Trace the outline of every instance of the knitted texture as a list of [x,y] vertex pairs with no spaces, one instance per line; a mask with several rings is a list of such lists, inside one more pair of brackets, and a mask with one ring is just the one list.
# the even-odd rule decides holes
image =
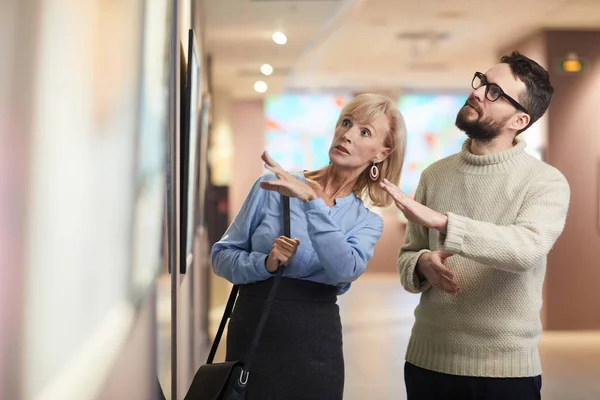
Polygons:
[[[447,234],[408,223],[405,243],[399,252],[398,267],[401,283],[410,292],[422,294],[415,312],[415,322],[406,355],[407,361],[420,367],[453,375],[492,377],[527,377],[542,374],[537,345],[541,335],[540,311],[542,303],[542,289],[546,266],[546,257],[564,227],[570,196],[569,186],[563,175],[556,169],[525,153],[525,143],[518,140],[513,148],[496,154],[477,156],[469,152],[470,140],[466,140],[461,152],[436,162],[423,172],[415,197],[417,201],[448,216]],[[437,250],[454,253],[445,263],[454,272],[461,294],[453,295],[419,281],[414,272],[419,256],[424,252]]]

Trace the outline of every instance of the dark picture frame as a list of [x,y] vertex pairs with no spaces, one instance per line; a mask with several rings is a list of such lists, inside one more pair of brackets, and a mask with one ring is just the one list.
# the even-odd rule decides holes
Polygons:
[[199,159],[198,154],[200,102],[200,75],[201,61],[197,48],[194,29],[188,29],[188,46],[187,59],[185,63],[185,75],[182,72],[182,87],[184,82],[183,77],[185,76],[185,85],[182,91],[181,112],[180,169],[181,173],[180,218],[180,273],[184,275],[193,263],[193,243],[196,224],[197,178]]

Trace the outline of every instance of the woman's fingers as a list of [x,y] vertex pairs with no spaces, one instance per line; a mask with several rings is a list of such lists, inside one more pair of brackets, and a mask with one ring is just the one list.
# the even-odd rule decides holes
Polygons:
[[264,167],[272,172],[276,173],[276,172],[275,168],[266,163],[264,163]]
[[283,236],[279,236],[274,242],[273,251],[276,251],[282,264],[286,265],[289,261],[295,254],[300,242],[298,239],[291,239]]
[[277,261],[279,266],[283,265],[287,266],[291,258],[291,254],[289,254],[289,252],[285,250],[280,248],[277,248],[272,251],[272,253]]
[[292,239],[285,236],[281,236],[277,238],[276,241],[280,241],[292,247],[297,247],[300,243],[300,241],[296,238]]
[[259,186],[263,189],[273,191],[280,192],[280,187],[284,186],[284,181],[280,180],[273,180],[269,181],[262,181]]
[[276,246],[281,250],[287,252],[288,255],[293,255],[297,249],[300,243],[298,239],[291,239],[283,236],[278,238],[275,241],[275,246]]
[[278,171],[283,171],[281,167],[275,160],[271,158],[267,151],[264,151],[261,156],[261,159],[265,162],[265,166],[269,169],[273,171],[275,169],[280,170]]
[[270,166],[274,166],[274,160],[268,155],[267,151],[263,151],[262,155],[261,153],[261,158],[265,163],[266,164]]

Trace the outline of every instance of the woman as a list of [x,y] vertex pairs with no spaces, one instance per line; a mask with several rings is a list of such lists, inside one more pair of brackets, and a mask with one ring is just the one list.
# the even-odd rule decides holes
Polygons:
[[[341,322],[336,301],[365,270],[384,227],[382,219],[364,206],[363,201],[368,199],[374,206],[388,206],[393,200],[377,183],[384,178],[398,183],[404,158],[406,130],[402,116],[391,100],[377,94],[363,94],[356,97],[345,106],[339,117],[329,152],[330,164],[320,170],[295,173],[287,173],[265,152],[262,156],[266,168],[273,172],[257,179],[241,209],[221,240],[212,247],[212,265],[215,273],[240,286],[239,296],[229,324],[227,342],[227,360],[243,360],[251,341],[272,283],[272,275],[283,265],[284,274],[259,344],[248,383],[247,400],[317,399],[342,400],[344,381]],[[282,236],[282,215],[281,195],[290,196],[292,240]]]

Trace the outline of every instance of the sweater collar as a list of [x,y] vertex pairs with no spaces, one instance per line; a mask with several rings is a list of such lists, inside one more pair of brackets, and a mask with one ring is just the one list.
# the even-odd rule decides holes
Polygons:
[[503,163],[508,161],[525,153],[526,143],[517,137],[515,145],[512,148],[499,152],[486,155],[476,155],[470,152],[470,146],[472,141],[469,137],[463,144],[461,154],[462,159],[468,164],[477,165],[490,165]]

